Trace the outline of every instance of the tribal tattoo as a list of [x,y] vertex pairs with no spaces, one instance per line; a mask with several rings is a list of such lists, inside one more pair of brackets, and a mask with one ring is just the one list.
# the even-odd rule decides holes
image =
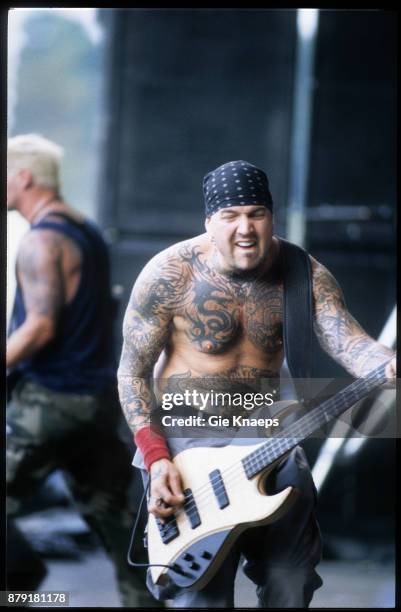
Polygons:
[[[265,276],[222,274],[193,239],[170,248],[153,258],[139,276],[134,286],[124,319],[124,344],[118,374],[120,399],[128,424],[134,432],[149,422],[152,410],[158,407],[152,387],[153,368],[162,350],[173,351],[172,338],[178,326],[196,351],[210,355],[218,355],[224,353],[245,338],[266,355],[266,364],[273,363],[274,358],[283,354],[282,324],[283,308],[283,285],[279,267],[274,266]],[[311,258],[313,272],[314,328],[322,348],[355,376],[364,376],[376,366],[392,357],[393,352],[370,338],[347,310],[341,290],[334,278],[326,268]],[[190,369],[169,377],[168,387],[180,388],[184,382],[187,388],[204,384],[227,388],[227,380],[232,386],[245,380],[275,379],[278,375],[278,369],[257,369],[247,365],[242,365],[210,374],[210,363],[208,373],[201,377],[194,377]]]
[[[199,393],[217,393],[233,397],[234,394],[239,395],[243,395],[247,393],[273,393],[277,400],[279,393],[280,381],[279,372],[267,369],[262,369],[245,365],[238,365],[234,367],[216,371],[215,373],[206,373],[201,376],[189,370],[171,375],[166,378],[154,380],[157,386],[157,395],[159,399],[159,403],[162,403],[164,394],[182,394],[186,397],[190,397],[194,392]],[[220,410],[219,414],[224,414]]]
[[176,312],[192,324],[187,329],[187,337],[201,351],[210,354],[222,352],[237,341],[242,329],[253,343],[267,353],[276,353],[280,349],[282,330],[282,311],[283,295],[282,284],[276,283],[270,286],[265,277],[248,278],[234,275],[223,275],[210,266],[199,248],[185,247],[179,254],[189,267],[191,274],[191,280],[187,289],[192,299]]
[[311,257],[313,276],[314,315],[314,329],[321,346],[329,355],[355,377],[364,377],[377,366],[387,361],[394,356],[394,352],[390,349],[373,340],[363,329],[350,313],[346,307],[342,291],[332,274],[322,265]]
[[[186,336],[198,351],[210,354],[219,354],[235,344],[244,333],[253,344],[264,351],[267,356],[275,355],[282,350],[282,315],[283,289],[280,283],[268,284],[266,278],[241,278],[222,274],[210,266],[204,253],[193,241],[187,241],[164,251],[149,262],[138,278],[133,290],[124,319],[124,345],[118,375],[121,404],[129,425],[134,432],[149,422],[151,411],[156,408],[156,402],[151,386],[152,369],[164,347],[168,348],[172,330],[173,317],[180,317],[184,324]],[[250,377],[252,368],[241,366],[235,372],[226,373],[229,379]],[[262,372],[265,377],[270,377],[271,372],[267,370]]]
[[36,230],[31,232],[25,237],[18,255],[17,264],[17,270],[22,289],[25,307],[27,311],[48,317],[56,318],[64,302],[64,287],[61,263],[62,255],[60,240],[53,232],[44,230]]

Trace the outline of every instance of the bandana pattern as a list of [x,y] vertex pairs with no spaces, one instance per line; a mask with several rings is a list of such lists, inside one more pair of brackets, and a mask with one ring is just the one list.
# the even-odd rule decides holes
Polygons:
[[250,163],[243,160],[227,162],[204,176],[203,183],[203,190],[205,203],[206,215],[209,217],[214,214],[219,210],[226,207],[256,204],[262,205],[272,211],[273,205],[272,197],[270,192],[268,179],[266,175],[262,170]]

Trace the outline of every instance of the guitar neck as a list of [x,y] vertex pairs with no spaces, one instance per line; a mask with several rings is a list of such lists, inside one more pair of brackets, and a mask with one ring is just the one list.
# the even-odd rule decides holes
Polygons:
[[334,419],[386,381],[385,370],[387,364],[383,364],[374,370],[365,378],[358,379],[335,395],[310,411],[278,436],[273,438],[241,460],[248,478],[252,478],[257,474],[320,428]]

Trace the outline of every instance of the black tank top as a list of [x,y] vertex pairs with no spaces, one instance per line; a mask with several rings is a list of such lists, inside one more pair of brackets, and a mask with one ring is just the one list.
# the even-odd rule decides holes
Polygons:
[[[82,223],[75,221],[63,214],[56,214],[64,219],[60,223],[43,220],[31,226],[31,230],[44,229],[52,229],[72,239],[78,246],[82,254],[81,277],[77,291],[71,302],[62,308],[58,320],[55,338],[32,357],[20,363],[16,368],[19,374],[28,379],[33,380],[51,389],[62,392],[98,394],[116,385],[116,364],[113,341],[113,329],[114,305],[110,288],[110,268],[108,248],[95,225],[87,220]],[[26,312],[21,288],[17,279],[16,294],[10,326],[11,333],[25,322]]]

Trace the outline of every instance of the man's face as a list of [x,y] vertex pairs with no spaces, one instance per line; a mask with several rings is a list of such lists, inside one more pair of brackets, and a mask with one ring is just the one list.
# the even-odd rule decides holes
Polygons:
[[32,172],[28,169],[22,169],[18,170],[10,165],[11,166],[7,166],[7,210],[17,210],[26,192],[33,184]]
[[21,188],[21,182],[19,178],[19,173],[17,173],[11,168],[7,167],[7,210],[14,210],[18,202],[20,194]]
[[230,271],[242,271],[253,270],[265,260],[272,241],[273,231],[273,221],[271,212],[263,205],[245,205],[223,208],[207,219],[205,224],[208,234],[212,237],[224,268]]

